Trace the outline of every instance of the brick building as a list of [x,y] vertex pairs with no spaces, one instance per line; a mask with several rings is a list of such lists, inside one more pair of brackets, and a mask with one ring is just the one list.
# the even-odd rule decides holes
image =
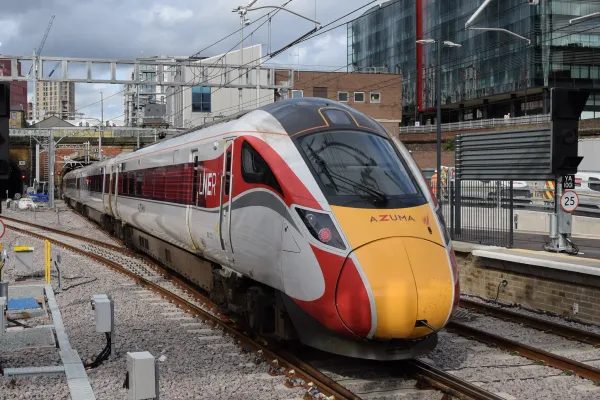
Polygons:
[[[27,90],[28,86],[26,81],[14,81],[10,83],[10,106],[11,110],[16,109],[22,110],[27,114],[28,107],[27,94]],[[6,76],[11,75],[11,60],[4,59],[0,59],[0,76]],[[21,76],[22,74],[20,61],[17,65],[18,71],[18,75]]]
[[[294,74],[293,90],[283,94],[282,98],[311,97],[327,98],[345,103],[379,121],[391,133],[397,133],[402,119],[402,75],[359,73],[328,72],[314,71],[299,71]],[[289,80],[288,71],[284,72],[276,72],[275,80],[277,85]]]

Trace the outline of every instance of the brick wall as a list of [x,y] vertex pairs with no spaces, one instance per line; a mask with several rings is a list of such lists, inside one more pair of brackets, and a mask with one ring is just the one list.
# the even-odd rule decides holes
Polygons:
[[[303,97],[315,97],[315,88],[327,88],[327,99],[336,100],[340,91],[348,93],[348,105],[375,119],[392,120],[400,121],[402,117],[402,76],[395,74],[375,74],[307,71],[294,72],[294,90],[303,90]],[[276,85],[289,79],[288,73],[276,72]],[[354,92],[364,92],[365,102],[354,102]],[[371,103],[370,96],[371,92],[380,94],[380,103]],[[290,92],[287,97],[292,97]]]
[[[508,280],[508,286],[500,288],[499,299],[504,302],[516,303],[530,308],[547,311],[574,318],[587,323],[600,323],[600,288],[576,283],[572,283],[494,268],[490,266],[488,260],[478,259],[464,253],[457,253],[457,258],[460,274],[461,292],[475,294],[488,298],[495,299],[498,291],[498,286],[503,279]],[[575,316],[572,311],[574,302],[579,305],[579,313]]]

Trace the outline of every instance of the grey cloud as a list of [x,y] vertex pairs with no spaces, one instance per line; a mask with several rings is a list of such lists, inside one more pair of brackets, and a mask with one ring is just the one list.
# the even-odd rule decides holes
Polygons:
[[[161,55],[191,55],[238,29],[239,17],[230,11],[237,5],[245,4],[245,0],[172,0],[168,1],[148,0],[3,0],[0,21],[12,21],[8,26],[16,27],[15,31],[5,32],[0,27],[0,53],[14,55],[29,55],[41,40],[51,15],[57,15],[42,53],[49,56],[131,59],[142,56]],[[342,27],[332,33],[329,41],[316,39],[304,43],[299,47],[305,56],[299,61],[303,64],[346,65],[346,47],[338,41],[346,36],[346,28]],[[277,49],[312,29],[313,24],[286,13],[281,13],[272,20],[272,48]],[[316,18],[325,24],[368,2],[364,0],[317,0]],[[311,17],[315,16],[315,0],[294,0],[288,7],[293,10]],[[203,52],[202,56],[210,56],[228,51],[239,41],[239,35],[235,35],[226,41]],[[89,85],[79,85],[77,92],[77,107],[85,105],[84,100],[98,98],[99,94]],[[266,25],[245,43],[269,43]],[[295,49],[281,55],[276,61],[295,65],[297,59],[288,55],[299,50]],[[280,4],[285,0],[259,0],[257,6]],[[249,14],[250,19],[255,20],[267,11],[261,10]],[[108,94],[117,92],[120,88],[115,85],[103,91]],[[88,112],[99,113],[98,109],[90,107]],[[247,29],[254,30],[256,24]]]

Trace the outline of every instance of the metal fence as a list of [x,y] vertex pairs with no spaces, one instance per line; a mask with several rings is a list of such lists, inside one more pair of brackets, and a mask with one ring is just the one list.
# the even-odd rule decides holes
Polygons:
[[[98,138],[100,135],[100,129],[97,127],[58,127],[49,129],[37,128],[14,128],[9,130],[10,137],[49,137],[52,133],[54,138],[66,137],[73,137]],[[168,137],[181,132],[183,130],[171,129],[139,128],[114,127],[103,127],[102,134],[102,138],[149,138],[158,139],[160,133],[166,133]]]
[[[489,119],[473,120],[446,124],[442,124],[442,131],[445,132],[449,131],[453,132],[457,131],[499,127],[526,125],[534,125],[552,122],[549,114],[544,114],[542,115],[537,115],[503,119]],[[414,126],[408,126],[400,127],[400,134],[406,134],[433,133],[437,132],[437,124],[428,124],[430,125]]]
[[[454,172],[451,168],[445,170],[442,179],[441,207],[451,238],[458,241],[504,247],[512,247],[514,243],[516,219],[516,212],[526,211],[544,213],[555,213],[555,181],[479,181],[471,180],[455,181]],[[600,172],[586,175],[577,175],[575,191],[579,194],[580,205],[573,215],[600,219]],[[436,193],[436,177],[435,173],[429,180],[432,193]],[[527,227],[521,225],[520,229],[527,231]]]
[[[452,240],[504,247],[512,247],[514,239],[514,227],[513,223],[515,199],[519,193],[514,187],[514,183],[510,181],[496,181],[492,182],[474,181],[457,181],[450,179],[442,182],[441,208]],[[435,177],[431,183],[435,195]]]

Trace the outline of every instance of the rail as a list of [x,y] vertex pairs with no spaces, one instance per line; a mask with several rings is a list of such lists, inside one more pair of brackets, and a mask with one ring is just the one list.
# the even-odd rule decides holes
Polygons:
[[594,367],[562,356],[509,339],[499,335],[495,334],[460,323],[453,321],[446,326],[448,330],[464,337],[470,337],[476,340],[489,345],[497,346],[505,350],[513,351],[524,357],[537,362],[542,362],[547,365],[565,371],[569,371],[583,378],[589,379],[595,382],[600,382],[600,369]]
[[[474,120],[452,123],[442,124],[442,132],[451,132],[467,130],[472,130],[488,128],[527,125],[534,125],[552,122],[549,114],[502,119],[488,119]],[[437,124],[428,124],[430,125],[412,126],[399,127],[400,134],[418,134],[433,133],[437,132]]]

